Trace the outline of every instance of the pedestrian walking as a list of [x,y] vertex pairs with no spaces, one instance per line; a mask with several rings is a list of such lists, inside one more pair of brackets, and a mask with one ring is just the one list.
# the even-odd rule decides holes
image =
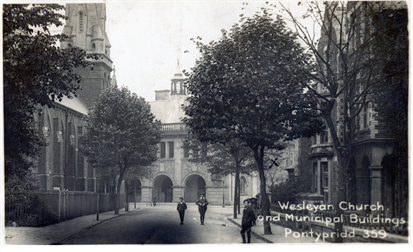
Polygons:
[[[256,198],[250,198],[251,204],[251,208],[254,214],[255,219],[258,217],[259,213],[258,203]],[[255,220],[254,223],[253,223],[255,226]]]
[[183,197],[180,197],[179,200],[180,201],[177,205],[177,210],[179,214],[181,223],[179,224],[182,225],[183,225],[184,219],[185,211],[187,208],[187,206],[185,202],[183,202]]
[[262,202],[261,195],[262,194],[258,193],[255,198],[257,199],[257,205],[258,215],[262,215]]
[[209,204],[205,197],[205,194],[201,194],[199,199],[197,200],[196,205],[198,205],[198,209],[200,214],[200,217],[201,225],[204,225],[205,214],[207,210],[207,205]]
[[240,232],[240,233],[242,237],[243,243],[246,243],[245,234],[246,231],[247,235],[247,243],[250,243],[251,237],[251,228],[255,222],[255,217],[253,211],[251,207],[251,200],[249,199],[243,200],[244,206],[242,217],[242,223],[241,221],[242,228]]

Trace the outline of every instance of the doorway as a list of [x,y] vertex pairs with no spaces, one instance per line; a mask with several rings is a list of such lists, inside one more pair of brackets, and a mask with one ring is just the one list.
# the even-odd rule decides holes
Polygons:
[[154,180],[154,185],[152,197],[156,197],[158,202],[172,202],[173,198],[173,192],[172,188],[173,184],[171,179],[168,176],[164,175],[158,175]]
[[196,202],[199,197],[200,194],[206,194],[206,187],[205,189],[206,183],[205,181],[200,175],[194,174],[188,177],[186,181],[185,196],[185,201],[188,202]]

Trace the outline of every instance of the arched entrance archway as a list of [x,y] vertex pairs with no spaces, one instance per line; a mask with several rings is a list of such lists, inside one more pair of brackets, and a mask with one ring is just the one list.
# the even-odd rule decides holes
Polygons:
[[191,174],[186,180],[185,187],[186,185],[185,192],[185,201],[188,202],[194,202],[198,199],[200,194],[206,194],[206,187],[205,189],[206,183],[205,181],[200,175],[196,174]]
[[156,197],[158,202],[172,202],[173,198],[173,192],[172,188],[173,184],[171,179],[168,176],[164,175],[158,175],[154,180],[154,186],[153,190],[152,197]]

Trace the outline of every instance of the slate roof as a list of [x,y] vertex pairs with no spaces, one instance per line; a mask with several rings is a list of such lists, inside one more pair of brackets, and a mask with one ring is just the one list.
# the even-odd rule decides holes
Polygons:
[[75,111],[82,114],[87,115],[88,115],[89,111],[85,104],[77,97],[74,97],[70,99],[68,97],[64,96],[62,99],[62,101],[56,101],[56,103],[67,108]]

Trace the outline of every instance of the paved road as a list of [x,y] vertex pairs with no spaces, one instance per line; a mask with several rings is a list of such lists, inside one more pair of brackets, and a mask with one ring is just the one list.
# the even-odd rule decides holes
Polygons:
[[[184,225],[180,225],[179,217],[175,204],[164,204],[159,207],[144,207],[140,210],[102,223],[96,226],[81,232],[63,241],[62,244],[211,244],[234,243],[241,243],[241,238],[239,232],[241,229],[227,220],[228,215],[223,213],[218,206],[209,207],[206,215],[204,225],[200,225],[199,214],[196,206],[188,202],[188,208],[185,215]],[[251,242],[254,243],[265,243],[253,236]]]

